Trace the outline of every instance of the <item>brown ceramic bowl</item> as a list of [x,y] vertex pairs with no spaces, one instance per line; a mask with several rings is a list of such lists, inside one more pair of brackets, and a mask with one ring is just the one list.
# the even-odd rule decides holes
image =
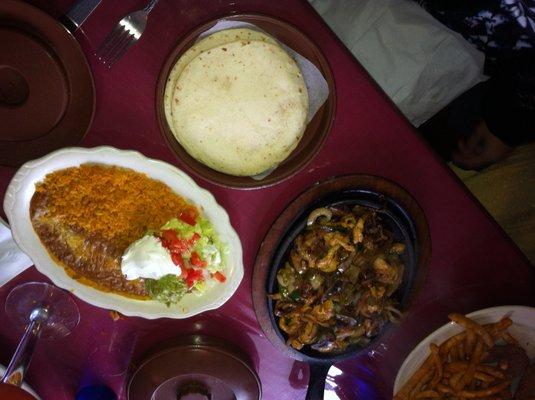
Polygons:
[[311,40],[295,27],[281,20],[266,15],[250,14],[242,14],[221,18],[227,20],[240,21],[254,24],[265,31],[315,64],[323,75],[329,85],[329,95],[326,101],[309,123],[300,142],[295,150],[269,175],[260,181],[249,177],[243,177],[228,175],[212,169],[190,156],[175,138],[168,125],[165,115],[163,102],[166,81],[171,70],[180,56],[192,46],[200,35],[222,19],[214,20],[200,26],[188,34],[171,52],[160,73],[157,85],[156,98],[156,107],[159,126],[168,144],[176,156],[183,161],[188,172],[192,172],[207,180],[222,186],[245,189],[265,187],[278,183],[292,176],[301,170],[319,151],[327,137],[333,122],[336,104],[334,80],[330,67],[321,51]]
[[0,165],[18,166],[31,159],[35,159],[61,147],[71,146],[79,142],[91,125],[95,107],[95,91],[91,72],[84,54],[75,38],[57,21],[42,11],[22,1],[2,0],[0,4],[0,72],[0,152]]

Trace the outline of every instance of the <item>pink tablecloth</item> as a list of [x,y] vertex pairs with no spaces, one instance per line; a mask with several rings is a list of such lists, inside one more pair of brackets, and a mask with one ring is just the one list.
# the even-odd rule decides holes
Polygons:
[[[97,91],[97,107],[93,126],[81,145],[90,147],[104,144],[126,149],[136,149],[149,156],[183,167],[167,147],[158,129],[154,110],[156,78],[166,57],[181,36],[196,26],[215,17],[238,12],[259,12],[278,17],[299,27],[322,49],[334,72],[338,105],[332,132],[320,153],[301,173],[281,184],[262,190],[242,191],[220,188],[194,176],[199,185],[211,191],[222,206],[226,208],[241,239],[244,249],[245,279],[235,295],[223,308],[183,321],[169,320],[148,321],[131,317],[114,322],[108,312],[78,301],[82,316],[80,325],[70,337],[61,342],[41,342],[26,379],[45,400],[70,400],[79,386],[98,381],[108,384],[124,399],[128,365],[143,350],[162,339],[183,333],[198,332],[216,335],[233,341],[249,353],[260,376],[265,399],[289,400],[303,398],[306,389],[307,367],[277,353],[261,332],[254,315],[250,297],[252,268],[256,252],[269,226],[288,202],[313,183],[331,176],[350,173],[365,173],[379,175],[398,182],[416,198],[426,214],[431,232],[432,252],[429,275],[418,302],[392,336],[355,359],[338,364],[330,372],[328,388],[333,396],[343,399],[378,399],[391,397],[393,381],[401,362],[419,340],[445,322],[448,311],[467,312],[492,305],[513,304],[535,305],[535,273],[525,258],[463,186],[421,139],[305,0],[271,1],[249,0],[161,0],[153,12],[142,39],[111,71],[100,65],[92,53],[120,16],[143,5],[143,1],[103,1],[78,37],[92,67]],[[0,360],[6,364],[21,333],[11,327],[2,311],[0,315]],[[0,290],[1,302],[15,284],[25,281],[46,279],[32,268]],[[32,1],[56,17],[66,10],[69,1]],[[0,167],[0,197],[15,170]]]

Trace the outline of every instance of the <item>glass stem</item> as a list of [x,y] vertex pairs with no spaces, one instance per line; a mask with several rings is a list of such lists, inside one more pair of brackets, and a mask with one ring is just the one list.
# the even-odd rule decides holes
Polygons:
[[19,387],[22,383],[25,372],[31,360],[35,346],[39,338],[42,325],[42,319],[34,318],[27,327],[21,340],[18,345],[16,350],[5,372],[1,382],[15,384]]

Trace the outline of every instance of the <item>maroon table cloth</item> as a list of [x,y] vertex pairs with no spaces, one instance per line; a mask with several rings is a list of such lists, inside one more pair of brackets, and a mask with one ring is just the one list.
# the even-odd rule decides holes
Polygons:
[[[535,305],[535,271],[510,240],[445,165],[428,147],[306,1],[214,0],[161,0],[152,13],[142,39],[110,70],[99,63],[93,52],[122,15],[144,6],[144,0],[112,1],[104,0],[77,35],[94,73],[97,103],[93,125],[81,145],[88,147],[107,145],[140,151],[146,156],[163,160],[182,168],[183,164],[169,150],[157,125],[155,109],[155,86],[160,69],[170,51],[188,31],[213,18],[234,13],[264,13],[294,24],[318,45],[331,65],[336,83],[337,111],[332,130],[320,153],[296,176],[273,187],[247,191],[222,188],[194,176],[199,185],[209,190],[227,211],[243,245],[245,272],[243,282],[234,296],[222,308],[185,320],[125,318],[114,321],[107,310],[97,308],[77,300],[81,313],[81,323],[68,338],[55,342],[40,342],[26,379],[44,400],[71,400],[79,387],[92,383],[104,383],[113,388],[121,399],[125,399],[129,364],[156,342],[181,334],[200,333],[218,336],[236,343],[249,354],[261,379],[264,399],[304,399],[308,376],[308,366],[278,354],[263,334],[255,318],[250,294],[253,262],[260,244],[272,222],[289,202],[313,183],[333,176],[352,173],[375,174],[397,182],[414,196],[427,216],[432,244],[432,253],[427,280],[420,293],[417,303],[389,337],[352,360],[340,363],[330,370],[327,387],[331,399],[381,399],[391,397],[393,382],[403,359],[421,339],[447,321],[447,312],[469,312],[489,306],[511,304]],[[6,365],[22,332],[12,327],[1,309],[0,314],[0,361]],[[0,300],[3,305],[8,292],[19,282],[47,279],[32,267],[0,289]],[[71,2],[34,0],[35,4],[57,18],[67,9]],[[15,169],[0,167],[0,193],[2,197]]]

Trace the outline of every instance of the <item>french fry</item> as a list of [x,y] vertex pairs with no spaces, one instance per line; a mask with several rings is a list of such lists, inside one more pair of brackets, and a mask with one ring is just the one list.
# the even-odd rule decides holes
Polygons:
[[457,345],[460,341],[464,340],[465,336],[465,332],[462,332],[458,334],[453,336],[439,346],[439,351],[441,356],[445,356],[450,353],[451,348]]
[[452,376],[449,380],[449,382],[448,382],[450,387],[454,389],[452,390],[455,391],[455,387],[457,387],[464,374],[464,372],[463,371],[453,374]]
[[458,350],[459,358],[460,361],[464,361],[466,359],[466,355],[465,351],[464,346],[465,341],[461,341],[458,346]]
[[413,390],[422,378],[426,376],[433,364],[432,356],[429,356],[422,364],[419,368],[407,381],[394,397],[394,400],[405,400],[409,399],[411,394]]
[[482,390],[466,391],[462,391],[455,393],[458,397],[465,398],[480,398],[492,396],[500,392],[509,387],[510,383],[509,381],[505,381],[493,386]]
[[496,378],[490,375],[488,375],[482,372],[480,372],[476,370],[476,371],[473,376],[474,376],[474,378],[482,382],[489,383],[495,382]]
[[439,355],[439,349],[437,345],[433,343],[430,344],[431,357],[432,357],[435,369],[434,376],[432,379],[430,384],[431,388],[435,388],[436,385],[442,380],[443,374],[443,368],[442,361]]
[[448,315],[449,319],[468,330],[473,330],[476,334],[480,336],[484,342],[488,347],[492,347],[494,344],[492,337],[486,329],[482,326],[461,314],[456,313],[452,313]]
[[440,394],[434,390],[426,390],[416,394],[414,397],[416,399],[427,399],[440,398]]
[[[475,370],[485,373],[494,377],[504,379],[504,375],[500,370],[495,367],[489,365],[479,364]],[[469,363],[465,361],[460,362],[454,362],[445,364],[444,367],[446,372],[459,372],[464,371],[469,367]]]
[[449,354],[450,358],[450,361],[453,362],[462,361],[460,358],[458,344],[462,342],[462,340],[460,340],[456,345],[452,347]]
[[460,372],[465,371],[468,367],[468,363],[464,361],[456,361],[458,362],[453,362],[445,364],[445,369],[449,372]]
[[506,332],[502,332],[500,335],[500,336],[506,343],[511,344],[518,345],[518,342],[510,333]]
[[417,383],[411,392],[410,396],[409,397],[410,399],[414,399],[416,394],[422,391],[422,388],[428,383],[429,383],[432,378],[434,374],[434,368],[429,368],[426,373]]
[[482,372],[488,375],[490,375],[496,378],[503,379],[505,378],[504,374],[498,369],[494,367],[485,365],[478,365],[477,370]]
[[503,332],[509,328],[512,324],[513,323],[511,319],[507,317],[503,317],[499,322],[484,325],[484,328],[488,331],[491,336],[497,336],[502,332]]
[[472,351],[475,343],[476,335],[473,330],[468,330],[466,331],[465,342],[465,352],[470,355]]
[[453,387],[455,391],[459,391],[463,389],[468,383],[472,381],[477,367],[480,362],[483,351],[483,343],[480,339],[476,343],[474,350],[470,358],[470,363],[465,373],[462,377],[458,382],[456,386]]
[[429,345],[430,354],[420,367],[395,396],[393,400],[415,400],[436,399],[459,400],[473,399],[488,400],[510,399],[509,391],[510,381],[506,380],[505,371],[508,367],[500,365],[495,366],[484,364],[491,349],[502,341],[512,344],[517,344],[516,340],[507,330],[512,324],[511,319],[506,317],[495,323],[480,325],[468,318],[460,314],[453,313],[448,316],[452,321],[463,327],[464,331],[455,335],[444,341],[439,345],[433,343]]
[[450,394],[454,392],[453,391],[450,387],[445,384],[442,383],[437,385],[437,390],[442,393],[446,394]]

